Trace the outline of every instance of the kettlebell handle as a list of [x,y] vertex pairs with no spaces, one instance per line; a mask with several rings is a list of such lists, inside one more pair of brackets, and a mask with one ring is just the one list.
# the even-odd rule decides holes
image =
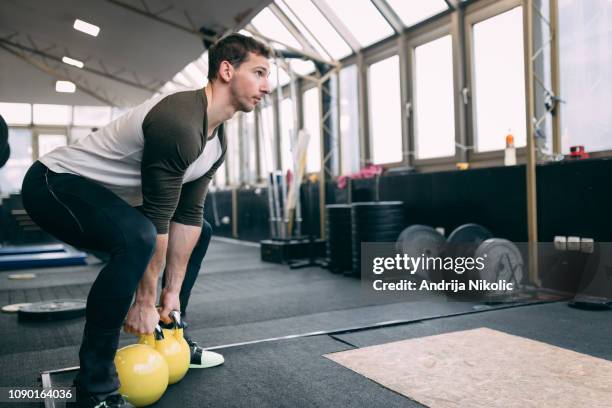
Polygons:
[[164,338],[163,332],[160,325],[158,323],[155,327],[154,332],[155,339],[156,341],[163,340]]
[[142,335],[139,337],[139,343],[143,344],[147,344],[153,347],[155,346],[155,341],[160,341],[164,339],[164,335],[160,325],[158,323],[155,327],[154,331],[152,334],[148,334]]
[[181,318],[180,312],[175,310],[169,313],[169,315],[174,323],[174,329],[179,328],[184,328],[184,324]]

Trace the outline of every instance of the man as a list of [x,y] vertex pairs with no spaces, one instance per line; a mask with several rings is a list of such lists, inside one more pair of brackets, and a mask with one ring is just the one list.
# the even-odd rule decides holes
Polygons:
[[[170,323],[169,312],[179,309],[184,315],[189,295],[196,278],[210,238],[210,226],[203,223],[203,204],[208,185],[224,158],[226,146],[221,124],[239,111],[250,112],[270,90],[268,82],[269,66],[269,48],[254,39],[233,33],[213,45],[209,51],[209,83],[204,89],[180,92],[148,100],[75,144],[57,149],[41,158],[28,170],[22,188],[24,206],[34,221],[51,234],[72,245],[110,253],[110,258],[93,284],[87,299],[86,322],[80,352],[80,371],[76,380],[78,404],[89,407],[130,407],[118,393],[119,383],[113,361],[122,325],[126,331],[135,334],[152,333],[159,321]],[[158,276],[165,263],[163,288],[159,298],[160,309],[156,308]],[[203,352],[194,344],[191,355],[197,360]],[[210,363],[191,360],[193,364],[213,365],[222,362],[222,356],[219,361]]]
[[10,155],[10,147],[8,143],[8,127],[5,121],[0,114],[0,169],[4,166],[8,160]]

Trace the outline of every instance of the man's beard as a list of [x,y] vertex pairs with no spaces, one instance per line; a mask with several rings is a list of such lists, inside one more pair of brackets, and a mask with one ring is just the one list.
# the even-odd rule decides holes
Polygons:
[[238,104],[237,111],[248,113],[253,111],[255,107],[255,105],[251,105],[245,104],[239,101],[238,100]]

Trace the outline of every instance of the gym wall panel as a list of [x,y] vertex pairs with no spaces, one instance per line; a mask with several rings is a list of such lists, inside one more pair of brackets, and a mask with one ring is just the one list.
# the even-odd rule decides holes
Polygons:
[[[445,228],[447,235],[459,225],[470,222],[482,224],[496,236],[519,242],[527,241],[527,217],[525,180],[525,166],[511,166],[430,173],[393,174],[381,177],[379,184],[379,200],[404,200],[407,224],[423,224]],[[609,213],[612,202],[612,190],[609,176],[612,172],[612,159],[591,159],[569,162],[553,163],[537,166],[538,201],[538,233],[540,242],[552,242],[554,235],[572,235],[595,238],[600,241],[612,242],[612,218]],[[258,196],[253,189],[238,192],[239,238],[254,241],[269,238],[267,193],[264,188]],[[319,204],[318,183],[304,183],[301,188],[303,227],[303,233],[319,235]],[[353,202],[373,201],[375,195],[375,179],[353,180],[352,187]],[[335,181],[327,184],[327,204],[346,203],[348,198],[348,187],[339,190]],[[219,221],[225,216],[231,217],[231,191],[218,191],[216,196]],[[231,237],[231,225],[214,225],[210,197],[206,200],[205,214],[217,235]]]
[[267,189],[249,190],[239,190],[237,194],[238,204],[238,238],[242,240],[253,241],[257,242],[270,236],[270,227],[268,213],[268,202]]
[[539,241],[552,241],[555,235],[570,235],[593,238],[600,242],[612,242],[612,217],[610,213],[612,206],[612,159],[607,158],[569,161],[538,166],[538,198]]
[[405,203],[406,217],[408,224],[422,224],[445,228],[447,234],[460,225],[470,222],[481,224],[489,229],[497,236],[517,241],[525,240],[527,236],[526,227],[526,217],[524,184],[525,180],[524,167],[510,167],[420,174],[416,173],[405,175],[382,177],[381,182],[381,200],[399,200]]

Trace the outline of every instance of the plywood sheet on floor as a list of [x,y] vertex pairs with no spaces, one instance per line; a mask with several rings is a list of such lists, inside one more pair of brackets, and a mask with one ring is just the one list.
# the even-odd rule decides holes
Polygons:
[[612,362],[532,340],[485,328],[474,329],[378,345],[326,355],[330,359],[374,381],[411,399],[433,408],[482,407],[536,407],[540,408],[581,407],[609,407],[612,400]]

